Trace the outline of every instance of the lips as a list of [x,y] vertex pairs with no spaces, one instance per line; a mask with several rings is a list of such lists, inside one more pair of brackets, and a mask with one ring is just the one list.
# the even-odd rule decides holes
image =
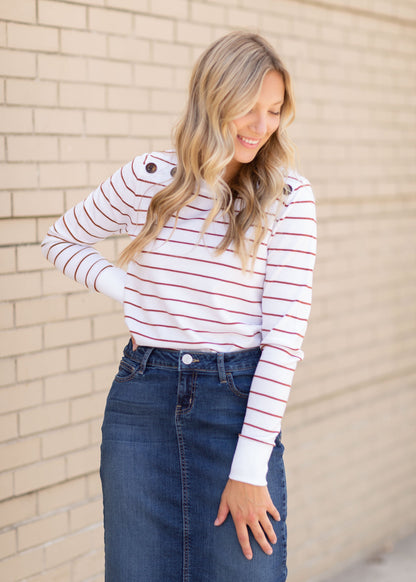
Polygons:
[[261,140],[257,139],[257,140],[250,138],[245,137],[238,135],[237,134],[237,138],[241,144],[242,143],[245,147],[252,148],[254,148],[258,146],[259,145]]

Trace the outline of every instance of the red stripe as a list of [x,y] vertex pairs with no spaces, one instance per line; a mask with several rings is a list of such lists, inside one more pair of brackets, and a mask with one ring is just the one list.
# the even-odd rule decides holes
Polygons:
[[86,249],[82,248],[81,248],[71,256],[65,264],[63,268],[62,273],[65,274],[66,269],[71,260],[77,255],[84,250]]
[[77,277],[77,273],[79,268],[86,258],[90,257],[91,256],[96,255],[99,253],[95,251],[89,254],[84,256],[78,264],[78,265],[75,271],[74,275],[74,279],[78,281]]
[[96,283],[99,276],[102,272],[108,268],[113,267],[111,266],[113,265],[109,264],[105,266],[99,271],[94,280],[93,287],[94,285],[94,290],[97,292],[99,292],[96,286]]
[[277,415],[258,409],[257,409],[247,406],[247,409],[249,409],[256,412],[277,418],[283,419],[282,418],[282,416]]
[[[163,286],[174,287],[188,290],[192,291],[196,293],[204,293],[212,295],[211,291],[201,289],[197,289],[188,286],[175,284],[173,283],[157,282],[140,277],[130,272],[129,275],[141,281],[153,284],[157,284],[159,286]],[[241,297],[236,297],[232,295],[223,294],[223,293],[216,292],[216,295],[219,296],[241,301],[256,305],[260,305],[262,301],[256,301],[245,299]],[[148,269],[168,270],[149,266]],[[132,288],[131,290],[138,293],[140,292]]]
[[87,281],[89,273],[90,273],[91,269],[97,265],[99,263],[103,261],[105,261],[107,260],[103,258],[99,258],[96,262],[91,265],[87,272],[85,276],[84,283],[84,285],[88,287]]
[[[276,433],[276,431],[274,430],[264,429],[266,428],[261,427],[245,422],[244,421],[244,426],[249,426],[256,429],[266,432],[271,433]],[[279,434],[278,432],[277,434]]]
[[274,447],[275,447],[275,444],[270,443],[256,439],[252,437],[251,437],[241,434],[238,435],[244,438],[248,439],[264,444]]
[[270,251],[281,252],[297,252],[299,253],[311,255],[315,257],[316,255],[316,253],[311,251],[306,251],[298,249],[282,248],[276,248],[270,247],[269,249],[269,253]]
[[297,236],[302,236],[314,239],[315,241],[317,238],[317,237],[313,235],[303,233],[299,233],[283,232],[278,231],[277,230],[276,235]]
[[[163,297],[152,294],[147,294],[139,290],[131,288],[126,286],[125,289],[139,294],[142,296],[147,297],[156,298],[162,301],[169,301],[178,302],[184,304],[194,305],[205,308],[212,309],[218,311],[242,315],[259,318],[262,315],[258,314],[258,315],[245,312],[231,310],[220,307],[216,307],[209,305],[205,304],[182,299],[183,298],[177,298]],[[130,304],[136,306],[137,308],[137,304]],[[229,322],[223,322],[227,324]],[[244,325],[248,325],[245,322]],[[164,285],[169,285],[168,283]]]
[[[88,245],[89,243],[83,241],[75,237],[72,232],[69,228],[67,224],[65,219],[65,215],[63,215],[62,218],[64,224],[71,237],[76,241],[84,245]],[[76,217],[75,212],[75,206],[73,209],[75,217]],[[65,242],[69,242],[71,241],[67,241]]]
[[255,373],[253,376],[253,378],[258,378],[262,380],[264,380],[290,388],[291,386],[291,384],[285,383],[272,379],[268,377],[264,377],[259,375]]
[[235,347],[242,350],[247,348],[233,343],[209,342],[205,341],[203,342],[199,342],[181,341],[176,339],[172,340],[149,336],[141,333],[134,330],[130,329],[131,333],[151,340],[165,343],[176,344],[185,344],[185,348],[191,345],[199,345],[206,346],[206,345]]
[[[282,351],[292,357],[296,358],[301,361],[302,359],[301,357],[296,355],[297,354],[292,354],[292,353],[279,346],[275,346],[270,344],[263,344],[263,348],[267,346],[268,347],[272,349],[276,349],[277,350]],[[292,351],[297,351],[296,349],[292,348],[290,348],[294,350]]]

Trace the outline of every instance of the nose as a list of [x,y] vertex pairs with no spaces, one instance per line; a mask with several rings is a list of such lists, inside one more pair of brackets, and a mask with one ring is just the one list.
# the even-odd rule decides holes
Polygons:
[[257,135],[262,136],[267,132],[267,120],[266,115],[258,111],[252,121],[251,128]]

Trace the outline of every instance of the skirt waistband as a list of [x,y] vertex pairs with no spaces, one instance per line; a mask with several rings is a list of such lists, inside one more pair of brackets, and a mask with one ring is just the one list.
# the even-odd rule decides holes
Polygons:
[[138,346],[134,351],[131,339],[124,349],[124,356],[138,364],[139,370],[143,373],[147,366],[175,369],[182,372],[191,371],[200,371],[218,373],[221,379],[225,379],[225,373],[230,372],[241,371],[255,367],[261,355],[261,351],[260,347],[244,350],[229,352],[212,352],[188,350],[174,350],[166,348],[160,348],[145,346]]

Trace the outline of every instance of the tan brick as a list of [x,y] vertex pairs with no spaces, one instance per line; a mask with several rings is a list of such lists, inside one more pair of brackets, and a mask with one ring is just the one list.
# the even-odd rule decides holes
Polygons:
[[132,81],[132,66],[128,63],[116,62],[112,62],[108,60],[98,59],[88,59],[88,80],[95,83],[99,83],[117,85],[130,85]]
[[9,161],[21,161],[58,160],[58,139],[54,137],[28,136],[11,136],[7,138],[8,154]]
[[62,52],[83,55],[99,56],[106,57],[106,36],[102,34],[97,34],[93,32],[87,32],[71,30],[61,30],[61,38]]
[[40,249],[38,244],[34,245],[25,245],[17,248],[18,266],[18,271],[34,271],[47,268],[54,268],[50,263],[45,263],[45,259],[41,253]]
[[39,163],[39,182],[41,188],[58,187],[75,187],[87,184],[87,168],[85,163]]
[[0,174],[2,178],[0,186],[3,189],[26,188],[37,184],[37,173],[35,164],[21,163],[10,163],[8,164],[0,164]]
[[64,319],[66,311],[65,304],[65,298],[61,296],[54,297],[42,298],[31,300],[16,302],[16,324],[19,326],[58,320]]
[[32,118],[32,114],[31,110],[19,107],[8,107],[2,106],[0,109],[0,128],[1,133],[31,133],[33,129]]
[[13,304],[9,303],[0,303],[0,320],[2,323],[2,329],[6,329],[14,327],[14,308]]
[[20,431],[21,435],[26,435],[41,432],[53,428],[67,425],[69,421],[69,404],[66,402],[61,402],[59,403],[45,404],[39,407],[34,408],[21,411],[19,415],[20,423]]
[[16,255],[14,247],[2,247],[0,250],[0,273],[11,273],[15,272],[16,268]]
[[[101,109],[105,108],[105,88],[101,86],[89,84],[82,84],[60,83],[60,104],[65,107],[69,107],[87,109],[91,108],[96,109]],[[83,133],[78,131],[74,133]]]
[[62,275],[61,273],[54,269],[53,270],[49,270],[42,273],[42,286],[46,295],[50,294],[65,293],[67,292],[72,293],[82,292],[86,289],[78,283],[67,277]]
[[109,159],[117,161],[117,159],[121,165],[127,160],[131,160],[140,153],[147,151],[149,150],[147,141],[136,138],[109,138]]
[[175,3],[165,0],[150,0],[150,12],[158,15],[170,17],[174,19],[187,19],[188,15],[188,3],[184,0],[175,0]]
[[59,48],[58,30],[47,27],[37,26],[22,24],[9,23],[7,26],[8,42],[8,46],[12,48],[33,50],[36,51],[57,52]]
[[149,92],[146,90],[128,87],[124,88],[112,87],[108,87],[108,105],[109,109],[114,109],[122,111],[147,111],[149,104]]
[[[89,421],[90,439],[90,444],[100,445],[102,440],[102,435],[101,428],[103,420],[103,413],[99,418],[93,419]],[[107,388],[105,395],[107,397],[108,390]],[[103,412],[104,414],[104,407]]]
[[66,534],[68,530],[68,513],[59,513],[21,526],[17,528],[18,544],[19,550],[24,550],[34,546],[43,544]]
[[174,41],[174,24],[171,20],[167,19],[150,16],[141,15],[134,17],[134,28],[135,32],[139,38],[144,38],[153,40],[157,39],[165,41]]
[[135,80],[135,84],[140,87],[161,88],[169,88],[172,86],[173,78],[173,72],[171,67],[140,64],[142,65],[136,65],[134,69]]
[[69,373],[62,375],[54,376],[45,379],[45,400],[49,402],[72,398],[90,393],[92,390],[92,376],[90,371],[85,372]]
[[86,17],[87,9],[83,6],[76,6],[64,3],[46,0],[38,0],[38,9],[39,13],[38,17],[41,24],[54,25],[61,27],[76,28],[86,28]]
[[[11,471],[10,473],[6,473],[0,474],[0,500],[5,500],[3,499],[11,498],[13,494],[13,475]],[[0,504],[0,514],[2,509]]]
[[103,364],[113,359],[113,349],[112,342],[108,340],[108,341],[95,342],[86,349],[86,345],[74,346],[69,348],[70,368],[71,370],[75,370],[83,368],[93,367],[97,365]]
[[168,99],[167,96],[166,91],[156,90],[151,90],[151,111],[154,112],[156,111],[166,113],[171,113],[176,114],[183,109],[186,102],[187,97],[185,92],[181,91],[170,91]]
[[13,330],[3,331],[1,339],[1,348],[0,350],[3,357],[40,350],[42,346],[42,335],[40,327],[27,327]]
[[15,494],[18,495],[43,488],[62,481],[65,479],[65,462],[63,458],[56,459],[38,463],[16,470],[15,475]]
[[87,78],[87,64],[84,58],[76,56],[53,55],[39,54],[38,59],[39,79],[47,79],[69,81],[85,81]]
[[[86,553],[95,548],[101,543],[95,530],[96,529],[89,529],[65,537],[64,539],[50,544],[45,548],[46,567],[49,568],[68,561]],[[101,530],[97,528],[99,535],[101,534]]]
[[198,22],[201,22],[205,24],[212,24],[216,25],[225,22],[225,8],[218,6],[209,5],[199,2],[192,2],[191,7],[191,20]]
[[100,461],[99,447],[94,446],[78,452],[71,453],[66,456],[68,478],[75,477],[93,472],[99,469]]
[[7,412],[16,411],[42,403],[42,381],[35,381],[17,385],[10,387],[1,389],[0,412],[2,414]]
[[5,47],[6,47],[7,43],[7,34],[6,29],[7,31],[6,22],[2,21],[0,21],[0,46]]
[[95,8],[89,8],[89,22],[90,28],[97,31],[108,32],[114,34],[121,33],[119,34],[127,35],[132,31],[132,15],[125,12],[114,10]]
[[61,155],[61,159],[67,161],[78,161],[101,160],[106,159],[106,143],[104,138],[76,137],[65,137],[60,140],[61,148],[60,147]]
[[9,530],[4,533],[0,534],[0,560],[15,553],[17,548],[16,537],[16,532],[13,530]]
[[132,114],[131,119],[131,127],[133,134],[140,136],[165,137],[168,144],[169,142],[169,138],[174,120],[174,116],[161,113],[148,113],[146,114]]
[[[94,581],[99,582],[103,582],[104,576],[102,573],[104,561],[104,552],[102,548],[99,551],[91,552],[74,560],[73,566],[74,578],[74,582],[81,582],[89,577],[94,576]],[[101,573],[101,576],[96,576]]]
[[89,341],[92,336],[90,321],[83,319],[76,319],[78,320],[62,321],[46,324],[44,327],[45,348],[69,345]]
[[8,358],[0,360],[2,374],[1,372],[0,377],[0,386],[6,386],[11,384],[15,381],[16,377],[16,369],[15,371],[16,366],[14,358]]
[[0,217],[7,217],[11,216],[12,209],[11,202],[11,194],[8,192],[0,192]]
[[0,49],[0,75],[4,76],[27,77],[36,77],[36,60],[35,55],[27,52],[12,50]]
[[126,323],[125,325],[124,319],[121,313],[113,313],[111,314],[98,316],[94,317],[93,321],[94,339],[102,339],[116,336],[117,335],[121,335],[127,333]]
[[202,46],[206,45],[211,42],[211,30],[209,27],[198,24],[186,22],[177,22],[177,41],[184,44],[194,44],[198,46]]
[[17,219],[3,219],[1,222],[0,244],[5,244],[26,243],[36,241],[36,224],[34,220],[30,218],[27,219],[23,218]]
[[40,438],[33,438],[31,439],[26,439],[8,443],[0,448],[0,467],[1,471],[6,471],[11,469],[38,461],[40,458]]
[[103,518],[103,506],[101,498],[76,507],[70,511],[70,528],[72,532],[101,522]]
[[29,22],[36,23],[36,2],[33,0],[20,0],[19,4],[10,1],[2,2],[0,8],[0,18],[2,19],[15,21],[22,22]]
[[[4,138],[0,138],[0,160],[4,160],[6,159],[5,146],[5,138],[3,137]],[[1,96],[1,88],[0,91],[0,101],[2,101]]]
[[150,58],[150,42],[147,40],[142,40],[124,36],[120,37],[116,36],[110,36],[108,39],[109,53],[109,57],[112,58],[130,62],[147,62]]
[[131,12],[145,12],[148,8],[148,0],[107,0],[106,3],[107,7],[112,7],[118,9],[125,9]]
[[98,471],[86,476],[87,488],[89,498],[100,496],[102,496],[102,490],[100,477]]
[[93,418],[101,417],[104,411],[105,401],[107,395],[106,392],[97,392],[97,393],[72,400],[71,403],[71,423],[77,423]]
[[41,514],[50,512],[58,509],[70,507],[84,501],[87,493],[85,477],[71,480],[67,480],[63,483],[58,484],[38,492],[39,513]]
[[28,105],[53,106],[57,104],[58,94],[57,87],[57,83],[50,81],[7,79],[6,82],[6,97],[7,103],[23,105]]
[[39,273],[34,273],[28,274],[24,274],[2,275],[2,284],[0,287],[0,300],[14,300],[22,298],[27,298],[41,295],[41,282]]
[[18,421],[17,414],[13,413],[13,414],[4,415],[1,417],[0,430],[0,442],[5,442],[18,437]]
[[93,315],[99,313],[107,313],[112,311],[114,307],[114,301],[102,294],[92,293],[84,293],[82,294],[72,295],[68,296],[68,317],[72,318]]
[[35,112],[35,131],[38,133],[63,134],[79,134],[83,133],[83,126],[82,113],[78,111],[67,111],[47,109],[37,109]]
[[40,572],[43,568],[43,548],[37,548],[37,549],[19,553],[0,562],[0,579],[5,580],[22,580],[33,574]]
[[[48,376],[60,373],[67,369],[67,355],[65,349],[57,349],[55,350],[48,350],[38,353],[20,356],[17,360],[17,377],[19,381],[23,381],[38,378],[44,376]],[[27,277],[30,275],[24,275]]]
[[45,458],[61,455],[68,452],[87,447],[89,444],[89,429],[88,424],[76,425],[54,431],[43,435],[41,439],[42,443],[42,456]]
[[29,494],[4,501],[0,505],[1,509],[0,514],[0,523],[2,528],[30,519],[36,516],[36,494]]
[[153,47],[153,61],[159,63],[182,67],[191,65],[191,52],[188,46],[179,45],[171,43],[162,43],[154,42]]
[[71,579],[71,563],[67,564],[64,564],[56,568],[48,569],[47,572],[41,573],[27,579],[27,582],[62,582],[67,581]]
[[[13,192],[13,213],[15,217],[24,216],[54,216],[62,214],[64,210],[63,203],[63,192],[55,190],[48,190],[44,191],[17,191]],[[43,263],[43,268],[46,268],[46,263]]]
[[88,111],[86,114],[86,126],[88,134],[97,135],[124,135],[128,133],[129,129],[129,120],[128,115],[124,113],[106,112],[98,112]]

